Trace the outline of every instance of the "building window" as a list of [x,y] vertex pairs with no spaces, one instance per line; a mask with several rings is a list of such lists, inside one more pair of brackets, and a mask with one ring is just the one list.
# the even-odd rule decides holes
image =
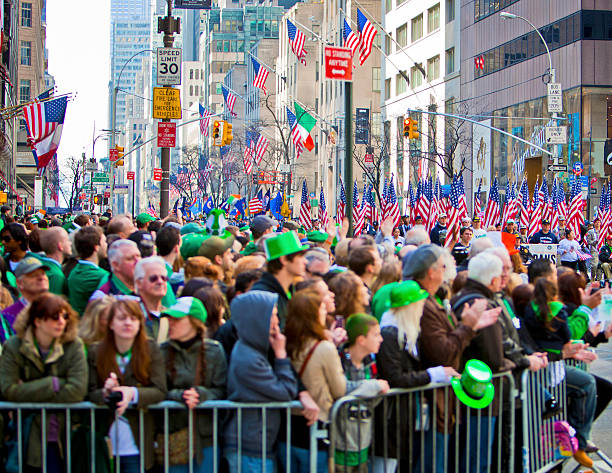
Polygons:
[[388,55],[392,53],[392,46],[391,39],[389,35],[385,34],[385,53]]
[[198,96],[199,94],[199,87],[197,84],[195,87],[195,96]]
[[381,68],[376,67],[372,67],[372,91],[379,92],[380,92],[381,72]]
[[434,57],[427,60],[427,75],[429,81],[434,80],[439,78],[440,74],[440,56],[438,55]]
[[200,70],[198,69],[196,69],[195,72],[195,79],[198,80],[199,80],[199,74]]
[[448,23],[455,20],[455,0],[446,0],[446,23]]
[[411,41],[414,42],[421,38],[423,35],[423,14],[421,14],[416,17],[412,19],[411,24],[412,28],[411,29]]
[[481,0],[477,1],[474,1],[474,14],[475,22],[498,11],[512,4],[517,2],[519,0],[506,0],[502,1],[498,0]]
[[193,69],[190,69],[190,77],[188,78],[193,79],[194,77],[194,73]]
[[399,45],[403,48],[403,47],[407,46],[407,24],[403,24],[398,28],[396,30],[396,40]]
[[396,78],[396,95],[399,95],[405,93],[407,89],[407,85],[406,81],[402,75],[397,73]]
[[396,0],[396,7],[398,7],[406,1],[407,0]]
[[31,27],[32,25],[32,3],[30,2],[22,2],[21,7],[21,26],[24,27]]
[[33,44],[29,41],[21,41],[20,62],[21,65],[31,66],[31,44]]
[[423,84],[422,83],[422,74],[420,68],[422,68],[422,64],[418,64],[419,67],[415,66],[411,67],[410,74],[411,88],[413,89],[418,87]]
[[391,95],[391,80],[390,78],[385,80],[385,98],[386,100],[390,99]]
[[393,7],[392,4],[392,0],[385,0],[385,10],[387,13],[391,11]]
[[434,31],[440,27],[440,4],[436,4],[436,5],[429,9],[428,10],[428,34]]
[[193,85],[190,85],[189,95],[192,96],[193,96]]
[[446,74],[450,74],[454,72],[455,68],[454,67],[455,54],[454,47],[447,50],[446,51]]
[[21,103],[24,103],[30,101],[31,93],[31,81],[22,79],[21,81],[20,79],[19,99]]

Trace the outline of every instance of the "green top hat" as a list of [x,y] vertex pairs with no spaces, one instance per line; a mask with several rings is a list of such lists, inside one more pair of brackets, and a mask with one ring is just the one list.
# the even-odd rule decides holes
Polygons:
[[267,261],[272,260],[295,253],[310,249],[308,245],[302,245],[296,232],[294,231],[289,232],[281,233],[276,236],[268,238],[264,241],[264,247]]
[[209,214],[206,221],[206,231],[209,236],[217,236],[223,238],[227,238],[233,235],[226,229],[227,223],[225,216],[225,212],[221,209],[212,209]]
[[427,298],[429,294],[426,290],[421,289],[417,282],[409,280],[400,283],[392,288],[390,292],[390,307],[395,308],[405,306]]
[[461,402],[469,407],[477,409],[481,409],[490,405],[494,397],[495,391],[492,381],[492,372],[488,365],[479,360],[471,359],[466,364],[463,372],[461,378],[451,378],[451,384],[456,396]]
[[190,257],[198,255],[198,251],[204,240],[208,238],[207,236],[201,233],[189,233],[182,238],[182,243],[180,248],[180,252],[183,260],[187,260]]

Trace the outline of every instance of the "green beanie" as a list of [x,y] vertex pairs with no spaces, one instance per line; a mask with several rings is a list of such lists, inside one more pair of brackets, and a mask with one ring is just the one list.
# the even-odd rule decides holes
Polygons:
[[348,338],[348,345],[350,346],[354,345],[358,336],[367,336],[368,333],[371,327],[378,325],[378,322],[376,318],[370,315],[361,313],[350,315],[346,322],[346,330]]

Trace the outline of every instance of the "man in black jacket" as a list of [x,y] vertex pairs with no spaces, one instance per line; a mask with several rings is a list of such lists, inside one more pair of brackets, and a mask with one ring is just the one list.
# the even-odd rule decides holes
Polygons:
[[254,284],[251,289],[270,292],[278,294],[277,307],[281,330],[284,330],[288,302],[291,297],[291,287],[296,277],[304,277],[306,265],[305,252],[310,248],[306,245],[302,245],[296,232],[290,231],[268,238],[263,242],[267,261],[267,271],[263,274],[261,279]]
[[550,221],[544,218],[541,222],[541,230],[537,232],[530,238],[529,243],[534,244],[558,244],[559,240],[555,234],[551,232],[550,225]]
[[602,247],[599,253],[599,261],[603,270],[606,278],[609,282],[612,278],[612,235],[608,234],[606,237],[606,243]]
[[438,217],[438,220],[435,225],[432,229],[430,233],[430,237],[431,243],[435,244],[439,246],[444,246],[444,241],[440,242],[440,232],[445,231],[446,229],[446,222],[447,216],[445,213],[441,213]]

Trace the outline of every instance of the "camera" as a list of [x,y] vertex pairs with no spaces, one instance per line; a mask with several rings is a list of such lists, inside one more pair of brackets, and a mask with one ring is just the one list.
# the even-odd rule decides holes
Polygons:
[[112,410],[116,410],[117,409],[117,405],[121,400],[122,402],[123,395],[121,392],[117,391],[113,391],[105,398],[105,402],[108,407]]

